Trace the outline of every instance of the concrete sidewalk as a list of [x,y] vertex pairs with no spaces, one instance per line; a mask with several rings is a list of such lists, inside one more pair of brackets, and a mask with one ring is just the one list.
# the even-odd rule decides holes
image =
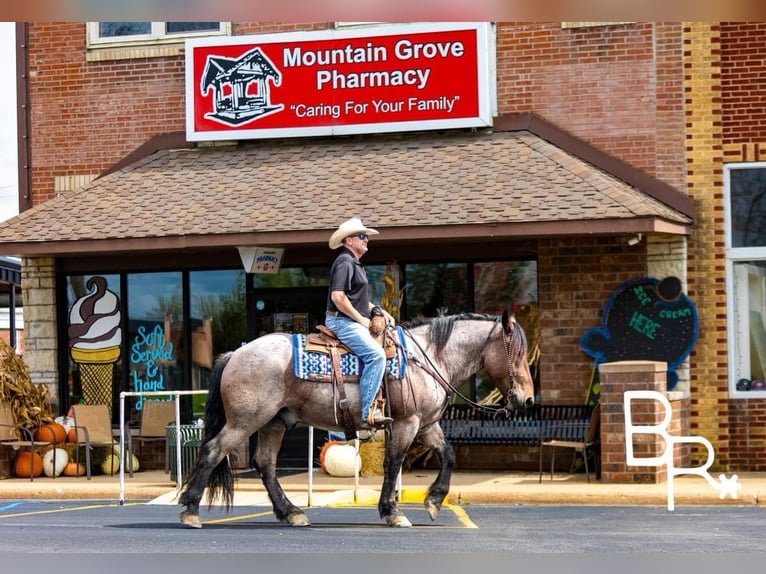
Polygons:
[[[544,474],[540,483],[536,472],[461,472],[453,473],[448,501],[452,504],[549,504],[646,505],[666,506],[668,502],[668,483],[650,484],[606,484],[593,478],[589,484],[584,474]],[[163,471],[141,471],[132,478],[125,475],[122,500],[118,476],[95,475],[90,481],[85,477],[40,477],[35,479],[9,478],[0,480],[0,499],[60,499],[105,500],[175,505],[178,492],[175,482]],[[376,504],[382,479],[378,476],[354,478],[329,476],[317,469],[311,475],[311,493],[309,497],[309,474],[304,471],[284,471],[280,481],[288,496],[297,506],[320,506],[345,503]],[[721,499],[721,491],[699,476],[680,476],[673,481],[675,506],[701,505],[761,506],[761,496],[766,497],[766,473],[739,473],[735,483],[732,474],[728,472],[729,492]],[[238,474],[235,491],[234,505],[271,506],[261,482],[251,472]],[[437,472],[428,470],[417,470],[402,473],[401,498],[402,502],[421,503]],[[719,482],[719,473],[713,473],[713,478]]]

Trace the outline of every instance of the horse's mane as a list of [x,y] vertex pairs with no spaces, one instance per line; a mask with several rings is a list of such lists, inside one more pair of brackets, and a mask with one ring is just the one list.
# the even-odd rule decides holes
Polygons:
[[407,328],[415,328],[424,325],[428,326],[427,337],[431,343],[435,346],[437,355],[439,355],[446,345],[450,337],[455,324],[458,321],[472,320],[489,321],[498,321],[497,317],[485,314],[469,313],[464,313],[456,315],[429,317],[425,317],[419,316],[402,324]]

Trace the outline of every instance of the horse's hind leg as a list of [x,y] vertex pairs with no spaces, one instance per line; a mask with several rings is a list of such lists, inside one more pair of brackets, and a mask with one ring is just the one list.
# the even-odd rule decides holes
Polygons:
[[199,506],[206,487],[208,479],[213,471],[218,469],[219,465],[223,464],[227,468],[221,469],[221,473],[231,472],[225,459],[226,453],[221,450],[219,446],[220,434],[201,446],[198,457],[187,479],[184,490],[179,499],[179,503],[187,508],[178,515],[182,523],[193,528],[201,528],[199,517]]
[[272,503],[274,513],[277,519],[292,526],[310,526],[310,521],[304,512],[288,499],[277,478],[276,471],[277,455],[280,449],[286,429],[283,422],[278,418],[276,418],[258,431],[258,442],[255,455],[255,465],[261,476],[262,481]]

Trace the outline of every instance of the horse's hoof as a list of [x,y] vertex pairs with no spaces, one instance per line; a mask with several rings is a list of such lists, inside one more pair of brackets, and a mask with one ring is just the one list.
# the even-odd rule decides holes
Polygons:
[[202,526],[198,515],[187,511],[183,511],[179,516],[181,523],[191,528],[202,528]]
[[440,510],[441,506],[433,501],[427,499],[424,504],[430,518],[433,522],[435,520]]
[[291,526],[301,527],[302,526],[310,526],[311,522],[305,514],[301,512],[302,513],[291,514],[286,517],[286,522]]
[[387,520],[387,524],[389,527],[404,528],[408,528],[412,527],[412,523],[403,515],[396,515],[388,518]]

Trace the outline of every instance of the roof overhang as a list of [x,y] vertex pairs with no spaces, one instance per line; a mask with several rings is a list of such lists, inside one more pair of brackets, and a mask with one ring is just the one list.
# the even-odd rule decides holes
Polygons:
[[689,235],[694,215],[693,200],[675,188],[602,152],[532,114],[497,118],[494,129],[326,138],[311,138],[206,146],[189,144],[180,134],[164,134],[149,141],[82,189],[56,197],[0,225],[0,254],[35,257],[68,257],[100,254],[207,251],[246,245],[293,247],[322,246],[341,220],[357,215],[381,231],[375,244],[392,246],[422,243],[508,241],[595,235],[658,234]]

